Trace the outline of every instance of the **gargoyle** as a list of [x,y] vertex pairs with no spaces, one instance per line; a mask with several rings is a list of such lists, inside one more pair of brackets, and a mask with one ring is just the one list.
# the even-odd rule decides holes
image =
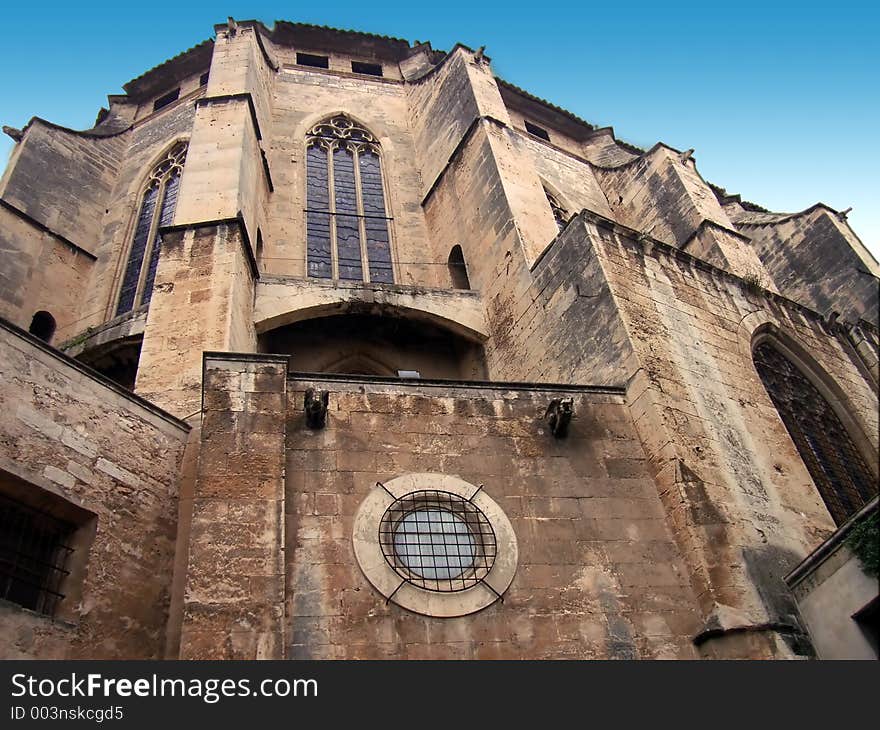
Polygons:
[[564,438],[567,434],[569,424],[573,414],[573,398],[561,399],[552,399],[545,414],[545,419],[554,437],[559,438]]
[[305,393],[304,406],[307,426],[313,429],[320,429],[325,426],[329,400],[329,391],[317,391],[312,388],[308,388]]

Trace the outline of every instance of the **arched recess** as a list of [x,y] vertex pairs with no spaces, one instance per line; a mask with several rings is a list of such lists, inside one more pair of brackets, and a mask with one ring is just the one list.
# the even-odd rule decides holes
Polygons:
[[41,310],[34,314],[28,331],[31,334],[49,344],[56,330],[56,320],[49,312]]
[[134,390],[143,339],[142,333],[131,336],[120,338],[86,350],[76,356],[76,359],[88,365],[103,375],[125,388]]
[[386,364],[374,358],[364,354],[355,354],[331,361],[321,367],[319,372],[373,376],[392,377],[397,375],[396,371]]
[[451,250],[448,259],[448,266],[452,288],[462,290],[471,290],[466,264],[461,246],[457,244]]
[[301,318],[294,322],[262,333],[258,342],[260,352],[289,355],[291,371],[364,375],[395,376],[399,370],[417,371],[423,379],[482,380],[486,377],[485,357],[482,344],[432,321],[411,318],[401,311],[377,310],[359,306],[342,314],[334,313],[308,318]]
[[751,354],[757,374],[814,482],[834,521],[839,525],[851,517],[877,494],[877,473],[876,452],[857,420],[850,414],[844,393],[798,342],[771,324],[767,324],[756,331],[752,339]]

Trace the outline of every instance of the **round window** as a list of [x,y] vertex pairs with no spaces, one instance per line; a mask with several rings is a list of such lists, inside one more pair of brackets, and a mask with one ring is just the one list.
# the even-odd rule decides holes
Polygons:
[[393,502],[385,512],[379,526],[379,539],[383,554],[391,567],[404,579],[422,588],[439,591],[465,590],[482,580],[490,572],[496,553],[496,541],[493,529],[487,518],[477,506],[457,494],[436,490],[419,490],[407,494]]
[[518,550],[512,526],[501,508],[483,489],[454,476],[431,473],[404,474],[375,486],[364,499],[355,518],[353,539],[356,558],[366,578],[389,601],[414,612],[437,617],[462,616],[482,609],[501,599],[510,586],[516,570]]

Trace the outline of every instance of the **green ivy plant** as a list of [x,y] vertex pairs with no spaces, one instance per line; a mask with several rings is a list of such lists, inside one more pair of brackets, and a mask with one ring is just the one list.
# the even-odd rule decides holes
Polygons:
[[864,516],[852,529],[846,539],[846,543],[850,549],[858,558],[864,570],[868,575],[876,577],[880,574],[880,512],[875,511]]

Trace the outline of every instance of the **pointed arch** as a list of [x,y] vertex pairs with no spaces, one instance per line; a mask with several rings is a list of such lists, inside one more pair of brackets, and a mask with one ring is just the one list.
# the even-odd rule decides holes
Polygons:
[[805,360],[766,328],[753,339],[752,356],[757,373],[836,524],[843,524],[877,494],[876,475],[856,442],[859,438],[852,418],[840,411],[841,403],[827,386],[821,387],[824,380],[815,368],[805,366]]
[[187,151],[187,142],[176,142],[152,168],[140,195],[137,215],[116,305],[115,316],[120,316],[139,306],[148,304],[151,298],[161,246],[160,228],[172,223],[178,197],[180,180]]
[[306,136],[306,204],[307,272],[310,277],[389,283],[394,281],[391,247],[391,217],[387,208],[380,146],[377,137],[365,127],[344,114],[335,114],[313,125]]
[[560,234],[565,228],[571,215],[560,201],[560,196],[551,190],[546,182],[542,181],[542,185],[547,201],[550,206],[552,212]]
[[450,276],[451,284],[454,289],[467,290],[471,288],[466,264],[461,246],[457,244],[452,248],[448,257],[448,267]]

